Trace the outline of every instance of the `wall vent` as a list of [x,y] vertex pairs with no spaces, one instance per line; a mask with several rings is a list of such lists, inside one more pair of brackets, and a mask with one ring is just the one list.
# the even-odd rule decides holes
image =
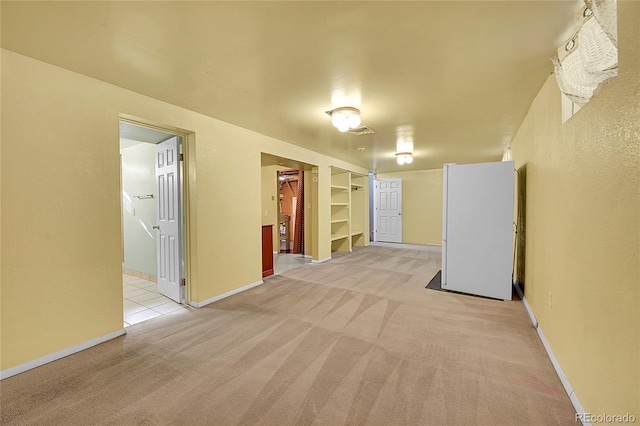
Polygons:
[[375,132],[371,129],[366,126],[362,126],[357,128],[351,129],[349,129],[348,132],[357,135],[361,135],[374,134]]

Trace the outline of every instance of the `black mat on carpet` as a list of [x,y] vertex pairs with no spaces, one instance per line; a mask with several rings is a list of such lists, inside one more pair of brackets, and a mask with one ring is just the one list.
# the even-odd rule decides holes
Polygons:
[[[442,291],[449,292],[449,290],[443,289],[441,286],[441,275],[442,271],[440,269],[436,274],[430,281],[425,288],[438,291]],[[516,286],[512,286],[512,300],[519,300],[521,299],[515,287]],[[467,294],[465,293],[451,292],[453,293],[462,294],[470,296],[490,299],[495,300],[500,300],[487,297]]]
[[440,291],[447,291],[442,289],[441,284],[441,271],[440,269],[427,285],[426,288],[429,289]]

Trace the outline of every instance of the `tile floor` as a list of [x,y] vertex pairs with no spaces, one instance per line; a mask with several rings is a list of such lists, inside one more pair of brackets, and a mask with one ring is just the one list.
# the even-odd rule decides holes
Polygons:
[[303,265],[311,263],[311,258],[305,257],[299,254],[292,254],[282,253],[280,254],[274,253],[274,275],[278,275],[284,272],[303,266]]
[[179,304],[168,298],[158,293],[156,283],[128,275],[123,275],[124,317],[124,328],[161,315],[187,308],[183,305]]

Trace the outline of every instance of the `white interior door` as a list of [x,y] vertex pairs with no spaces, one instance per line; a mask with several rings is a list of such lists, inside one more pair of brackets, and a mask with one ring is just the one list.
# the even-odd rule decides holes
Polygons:
[[180,291],[181,270],[180,237],[180,184],[179,161],[179,138],[175,137],[156,145],[156,181],[158,198],[157,243],[157,268],[158,292],[180,303],[182,302]]
[[375,183],[375,233],[375,241],[402,243],[402,179],[387,179],[385,180],[376,180]]

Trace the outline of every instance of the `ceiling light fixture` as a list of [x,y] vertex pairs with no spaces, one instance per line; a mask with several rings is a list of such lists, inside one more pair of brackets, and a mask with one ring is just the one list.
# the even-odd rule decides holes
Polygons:
[[395,154],[396,156],[397,162],[399,165],[410,164],[413,162],[413,156],[411,152],[399,152]]
[[341,132],[345,132],[351,129],[358,128],[361,123],[360,111],[356,108],[352,107],[339,107],[325,113],[330,114],[332,121],[332,125],[337,128]]

